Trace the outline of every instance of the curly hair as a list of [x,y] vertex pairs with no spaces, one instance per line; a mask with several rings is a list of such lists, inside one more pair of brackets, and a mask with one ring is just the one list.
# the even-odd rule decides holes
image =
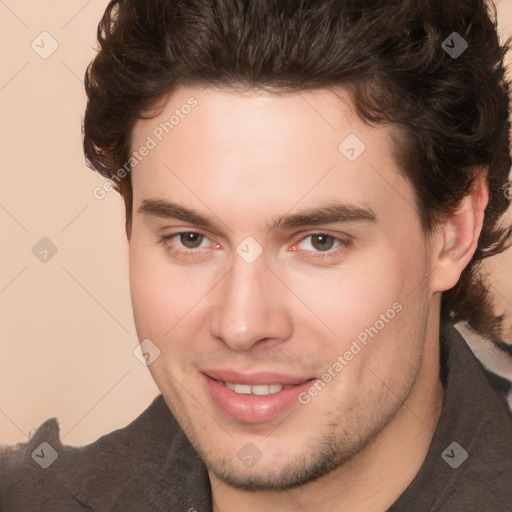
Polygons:
[[[510,42],[501,44],[497,33],[495,8],[481,0],[415,0],[360,1],[340,0],[114,0],[109,3],[98,27],[99,51],[85,73],[85,86],[88,99],[83,126],[85,155],[89,166],[113,181],[125,202],[127,236],[131,236],[132,188],[130,174],[120,180],[115,172],[129,161],[131,136],[134,125],[179,85],[201,85],[229,88],[261,89],[282,92],[341,87],[349,92],[360,118],[370,124],[396,126],[399,135],[394,142],[394,151],[402,173],[414,189],[418,213],[425,233],[430,233],[444,217],[454,212],[483,168],[490,194],[478,247],[456,286],[442,294],[441,317],[455,322],[464,320],[478,333],[500,340],[503,318],[494,311],[493,301],[480,269],[483,260],[509,248],[512,228],[501,225],[501,218],[509,204],[505,191],[510,168],[509,85],[505,79],[504,58]],[[454,37],[468,45],[461,55],[448,54],[447,47],[454,47]]]

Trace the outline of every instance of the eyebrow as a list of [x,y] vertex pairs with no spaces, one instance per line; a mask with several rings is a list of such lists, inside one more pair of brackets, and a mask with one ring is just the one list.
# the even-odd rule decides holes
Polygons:
[[330,203],[324,206],[307,210],[293,214],[283,216],[275,220],[273,224],[269,229],[273,231],[310,226],[314,226],[337,223],[359,223],[363,222],[372,223],[377,223],[377,215],[372,209],[365,205],[350,205],[342,203]]
[[[333,202],[321,207],[301,211],[297,213],[284,215],[274,220],[272,224],[268,226],[269,231],[275,231],[337,223],[377,223],[377,215],[368,205],[350,205],[343,203]],[[175,219],[199,226],[205,229],[220,231],[222,223],[213,218],[208,217],[196,211],[175,203],[160,199],[145,199],[137,210],[141,215],[170,219]]]

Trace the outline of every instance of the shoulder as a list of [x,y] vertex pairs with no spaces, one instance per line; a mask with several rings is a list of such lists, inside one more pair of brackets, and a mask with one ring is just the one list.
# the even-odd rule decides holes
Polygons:
[[[442,504],[445,510],[472,509],[478,506],[480,510],[504,510],[506,505],[512,503],[512,414],[507,402],[510,383],[506,372],[501,373],[499,365],[489,363],[482,355],[487,340],[472,338],[469,332],[459,333],[454,329],[450,337],[454,356],[449,377],[450,386],[446,389],[444,406],[432,445],[433,462],[430,466],[432,474],[439,475],[444,488],[436,503]],[[501,356],[496,352],[496,360],[507,364],[505,352]],[[458,337],[460,343],[453,344]]]
[[473,354],[483,366],[484,372],[490,384],[505,400],[510,410],[512,411],[512,341],[506,342],[495,339],[488,338],[477,333],[473,330],[464,322],[459,322],[455,327],[463,337]]
[[36,510],[69,511],[88,510],[87,503],[91,496],[107,496],[110,488],[121,489],[133,474],[133,470],[141,465],[158,467],[163,464],[173,438],[181,430],[160,394],[143,413],[127,426],[103,436],[91,444],[81,447],[66,446],[61,443],[59,423],[56,418],[50,418],[42,424],[26,443],[0,447],[0,510],[31,512]]

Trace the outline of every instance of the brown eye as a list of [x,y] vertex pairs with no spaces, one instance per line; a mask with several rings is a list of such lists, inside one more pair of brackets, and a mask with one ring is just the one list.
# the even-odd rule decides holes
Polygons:
[[200,247],[201,244],[204,238],[204,236],[198,233],[192,232],[184,232],[179,234],[180,243],[188,249],[194,249]]
[[335,242],[335,238],[331,236],[323,234],[318,234],[316,235],[311,235],[311,244],[316,250],[321,251],[327,251],[333,248]]

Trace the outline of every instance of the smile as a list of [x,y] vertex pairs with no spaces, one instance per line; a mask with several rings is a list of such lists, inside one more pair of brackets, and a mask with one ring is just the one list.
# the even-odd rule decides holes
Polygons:
[[263,423],[274,420],[290,412],[293,408],[302,407],[298,399],[299,394],[304,391],[317,379],[292,376],[274,373],[264,373],[245,375],[232,371],[209,371],[209,375],[201,372],[200,377],[205,391],[217,413],[229,419],[251,424]]

